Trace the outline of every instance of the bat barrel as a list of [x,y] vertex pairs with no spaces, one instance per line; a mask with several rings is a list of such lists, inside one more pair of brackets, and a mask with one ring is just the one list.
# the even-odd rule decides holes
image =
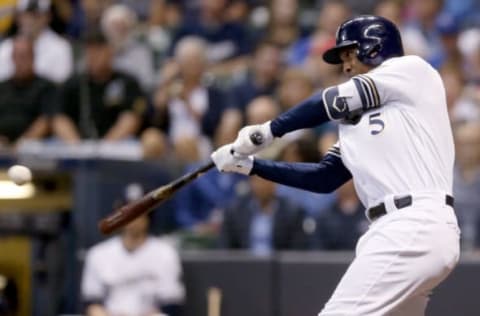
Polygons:
[[100,221],[98,226],[100,231],[104,234],[109,234],[124,226],[138,217],[149,212],[152,209],[159,204],[168,199],[177,191],[184,186],[189,183],[214,166],[214,162],[210,161],[195,170],[175,180],[170,183],[150,192],[140,199],[130,203],[116,210],[108,216]]
[[154,199],[151,193],[145,196],[139,200],[126,205],[118,209],[111,214],[107,217],[101,220],[99,224],[99,230],[104,234],[110,234],[119,229],[123,227],[136,218],[147,213],[157,204],[157,200]]

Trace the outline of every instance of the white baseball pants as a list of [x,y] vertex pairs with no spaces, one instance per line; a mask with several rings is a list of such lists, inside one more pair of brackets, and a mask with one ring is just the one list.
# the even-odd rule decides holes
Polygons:
[[369,229],[360,239],[357,244],[356,257],[351,264],[319,316],[424,316],[429,295],[433,289],[447,277],[458,261],[460,249],[459,241],[460,233],[453,208],[444,203],[444,196],[413,196],[413,202],[411,206],[396,211],[394,204],[385,202],[388,213],[372,223]]

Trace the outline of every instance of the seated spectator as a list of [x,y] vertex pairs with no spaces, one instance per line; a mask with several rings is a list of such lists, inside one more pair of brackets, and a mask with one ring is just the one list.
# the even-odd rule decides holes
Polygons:
[[249,249],[252,253],[261,255],[268,254],[275,250],[298,249],[303,249],[307,246],[306,236],[303,227],[305,217],[303,212],[300,208],[284,197],[279,197],[276,193],[276,187],[275,183],[256,177],[249,177],[251,192],[244,196],[239,196],[225,212],[223,222],[220,239],[220,243],[221,247],[231,249]]
[[248,73],[242,80],[234,84],[231,89],[230,102],[231,100],[230,106],[239,109],[242,113],[248,104],[255,98],[262,95],[266,95],[273,96],[278,83],[278,80],[281,75],[282,69],[282,63],[281,52],[278,46],[270,42],[262,42],[257,47],[254,53]]
[[335,37],[338,26],[346,20],[351,14],[350,7],[343,1],[330,0],[323,1],[314,32],[310,35],[297,40],[289,52],[287,61],[289,65],[299,67],[303,76],[307,76],[311,82],[307,85],[313,85],[315,89],[324,88],[336,85],[343,81],[341,75],[341,68],[337,65],[332,65],[325,62],[322,57],[323,53],[328,49],[335,45]]
[[332,207],[319,215],[317,222],[316,229],[318,248],[326,250],[354,250],[359,237],[368,229],[368,221],[364,214],[365,209],[357,197],[354,186],[351,180],[337,190],[337,201]]
[[[247,125],[258,124],[268,121],[276,117],[280,112],[280,108],[276,100],[271,97],[267,96],[261,96],[254,99],[250,102],[246,108],[245,117],[245,122]],[[264,150],[260,154],[264,157],[269,157],[273,158],[277,158],[284,145],[283,139],[279,139],[275,141],[274,145]],[[238,131],[243,124],[238,124],[238,128],[228,130],[226,134],[234,134],[233,140],[235,138]],[[224,126],[220,126],[218,130],[225,130]],[[238,121],[241,122],[240,118]]]
[[406,52],[410,54],[418,55],[427,60],[430,64],[436,68],[440,67],[443,61],[444,55],[443,47],[437,25],[437,21],[443,6],[443,0],[418,0],[412,2],[412,7],[414,15],[413,19],[408,22],[402,32],[402,37]]
[[154,57],[154,64],[155,70],[159,70],[164,63],[168,56],[174,31],[177,28],[181,21],[182,13],[180,8],[181,4],[175,1],[159,0],[152,0],[150,4],[147,29],[145,32],[145,39],[153,53]]
[[[205,174],[194,182],[179,192],[175,198],[175,215],[176,223],[180,229],[189,231],[197,235],[197,237],[204,237],[217,236],[219,232],[219,225],[225,209],[232,201],[245,184],[246,179],[243,175],[220,173],[216,169]],[[190,171],[197,167],[199,164],[190,164],[185,171]]]
[[[50,16],[49,12],[50,8],[50,0],[19,0],[17,7],[18,14],[17,16],[18,34],[31,38],[34,42],[35,50],[34,68],[36,74],[57,83],[62,83],[69,77],[73,69],[73,63],[72,50],[68,42],[63,38],[54,32],[48,27]],[[7,39],[0,44],[0,80],[11,77],[14,71],[14,66],[10,58],[13,45],[12,39]]]
[[256,1],[248,0],[230,0],[228,3],[227,15],[226,20],[230,22],[239,23],[245,24],[248,23],[248,19],[252,9]]
[[476,120],[480,120],[480,99],[476,101],[472,92],[476,90],[473,83],[468,84],[458,64],[453,62],[446,62],[440,70],[440,74],[443,80],[445,86],[447,106],[448,108],[450,120],[455,124],[468,121]]
[[301,69],[295,68],[288,68],[283,74],[277,90],[278,99],[283,111],[285,111],[298,104],[310,96],[314,93],[314,88],[312,80]]
[[[180,228],[190,230],[198,236],[203,235],[214,235],[218,233],[218,220],[222,215],[225,209],[245,186],[245,177],[241,175],[230,173],[221,173],[215,170],[204,175],[179,193],[175,200],[177,206],[175,216],[178,224]],[[264,96],[253,99],[247,108],[247,119],[250,125],[259,122],[263,122],[274,117],[278,114],[278,106],[272,98]],[[195,144],[191,144],[188,156],[197,158],[198,154],[191,149]],[[187,165],[187,171],[198,166],[198,162],[194,161]],[[223,137],[225,133],[220,128],[219,132]],[[215,144],[218,146],[227,143],[227,141]],[[215,139],[226,140],[219,136]],[[233,138],[238,130],[234,130]]]
[[128,7],[134,14],[138,16],[141,21],[142,21],[146,20],[149,14],[150,4],[153,0],[116,0],[116,2]]
[[266,28],[266,34],[263,36],[282,48],[282,53],[287,53],[289,49],[295,42],[299,38],[303,37],[305,32],[300,26],[298,19],[299,13],[299,3],[295,0],[271,0],[269,10],[270,14],[268,24]]
[[[480,85],[480,28],[476,27],[462,31],[459,37],[458,46],[461,52],[463,65],[462,69],[464,73],[467,80],[474,82],[478,85]],[[480,93],[477,93],[477,99],[480,100]]]
[[302,72],[310,79],[316,90],[340,84],[340,83],[345,81],[340,66],[326,63],[323,59],[323,53],[332,46],[332,42],[325,39],[323,35],[320,36],[313,38],[311,45],[309,48],[308,54],[301,68]]
[[148,232],[149,218],[145,215],[132,222],[124,228],[120,236],[114,237],[94,246],[88,251],[83,272],[81,287],[82,299],[85,305],[85,315],[89,316],[104,315],[155,315],[164,312],[171,316],[178,315],[179,309],[184,297],[184,288],[181,282],[181,262],[175,249],[165,240],[151,236]]
[[112,4],[113,0],[75,0],[73,4],[73,9],[72,16],[67,26],[67,33],[72,37],[76,39],[82,39],[86,33],[93,29],[100,28],[101,20],[102,13],[106,10],[106,8]]
[[15,69],[13,75],[6,80],[0,82],[0,143],[5,144],[11,144],[16,143],[24,139],[38,139],[46,136],[49,130],[48,121],[56,91],[53,83],[36,75],[34,71],[34,45],[32,41],[24,36],[17,36],[11,40],[12,44],[12,49],[10,58]]
[[446,14],[441,14],[437,19],[436,28],[439,34],[440,39],[442,47],[442,55],[440,56],[439,67],[443,66],[446,62],[450,62],[458,64],[461,68],[462,62],[462,55],[460,50],[458,46],[458,42],[460,31],[459,22],[454,19],[452,15]]
[[197,36],[205,40],[206,44],[206,57],[213,67],[210,70],[222,75],[230,75],[236,70],[245,68],[246,64],[246,54],[250,52],[250,45],[245,27],[241,24],[227,22],[227,0],[200,0],[200,11],[197,17],[186,19],[175,34],[172,45],[172,52],[176,49],[177,44],[183,37],[190,36]]
[[470,250],[475,247],[475,240],[478,240],[480,234],[475,225],[480,219],[480,125],[480,121],[473,121],[467,123],[456,125],[454,131],[456,150],[456,165],[454,169],[453,194],[455,198],[455,209],[457,213],[460,227],[462,231],[462,248]]
[[[217,147],[230,142],[235,139],[240,128],[246,124],[258,124],[275,118],[279,113],[280,107],[276,101],[272,96],[265,95],[256,97],[249,102],[243,112],[231,107],[225,110],[223,114],[215,136]],[[278,148],[274,146],[270,150],[274,156],[278,153]]]
[[[311,79],[305,72],[300,69],[294,68],[289,68],[284,72],[277,90],[276,94],[283,111],[285,111],[298,104],[315,93],[315,88]],[[337,129],[336,124],[332,122],[316,127],[316,133],[321,136],[318,138],[319,142],[318,147],[320,153],[324,153],[334,144],[337,139],[336,133]],[[302,130],[298,130],[283,136],[281,140],[284,146],[288,145],[289,143],[298,139],[304,135],[308,130],[304,129]]]
[[405,2],[396,0],[380,0],[375,3],[373,10],[373,14],[384,17],[393,22],[399,28],[402,33],[403,29],[403,22],[402,15],[405,8]]
[[154,80],[154,72],[153,57],[152,53],[146,45],[142,43],[136,38],[134,33],[137,21],[136,13],[124,5],[118,4],[110,6],[103,14],[101,22],[103,31],[114,50],[114,54],[113,69],[120,71],[135,77],[145,91],[150,91],[153,86]]
[[73,143],[85,138],[113,141],[122,140],[135,136],[140,126],[141,118],[146,108],[146,101],[137,82],[131,77],[122,73],[114,71],[112,67],[113,57],[113,50],[101,33],[97,32],[92,32],[87,35],[85,41],[86,72],[72,77],[64,85],[61,90],[57,112],[53,119],[53,129],[56,136],[67,142]]
[[338,0],[328,0],[323,2],[317,19],[316,28],[311,35],[304,37],[299,37],[293,44],[287,55],[287,63],[291,66],[299,66],[305,63],[312,50],[320,46],[329,46],[327,48],[334,46],[336,33],[338,26],[350,17],[351,13],[350,8],[344,1]]
[[[197,148],[196,152],[199,154],[199,159],[208,157],[212,146],[211,142],[221,118],[225,105],[225,98],[223,93],[212,85],[205,81],[205,72],[208,64],[205,53],[206,42],[197,37],[185,37],[178,44],[175,50],[175,62],[178,67],[176,74],[171,80],[158,87],[153,100],[153,112],[150,123],[154,128],[145,131],[153,144],[156,134],[160,147],[163,142],[163,134],[162,129],[167,132],[170,141],[177,150],[186,143],[190,144]],[[194,156],[188,159],[195,161]]]

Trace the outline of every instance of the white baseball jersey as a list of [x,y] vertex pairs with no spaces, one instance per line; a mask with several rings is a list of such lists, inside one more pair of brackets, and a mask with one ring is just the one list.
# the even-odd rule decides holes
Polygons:
[[[324,90],[324,102],[337,107],[348,106],[349,112],[362,111],[363,114],[356,123],[341,123],[339,127],[339,142],[331,153],[340,155],[344,164],[351,172],[358,195],[366,208],[372,207],[383,201],[386,196],[431,192],[441,192],[451,195],[452,185],[454,154],[453,139],[447,111],[445,92],[441,77],[428,63],[415,55],[389,59],[366,74],[356,76],[347,82],[336,87]],[[334,89],[337,97],[328,99],[328,93]],[[327,114],[331,116],[333,111],[326,106]]]
[[85,301],[96,302],[102,302],[107,311],[112,315],[146,315],[155,310],[158,302],[169,304],[182,302],[184,296],[184,288],[180,281],[181,273],[181,264],[175,249],[165,241],[158,238],[149,237],[141,247],[131,252],[127,251],[123,245],[120,237],[115,237],[93,247],[87,254],[82,282],[82,296]]
[[[445,195],[451,194],[454,156],[454,145],[447,110],[444,88],[439,74],[428,64],[419,57],[406,56],[389,59],[368,73],[354,77],[346,83],[324,90],[323,99],[327,113],[332,120],[347,117],[339,126],[339,142],[330,150],[330,154],[339,156],[352,175],[358,195],[367,208],[373,207],[383,202],[388,215],[377,218],[356,245],[356,256],[319,316],[386,316],[423,316],[432,290],[447,277],[459,260],[459,230],[453,208],[446,204]],[[412,198],[412,204],[397,211],[392,198],[409,194]]]

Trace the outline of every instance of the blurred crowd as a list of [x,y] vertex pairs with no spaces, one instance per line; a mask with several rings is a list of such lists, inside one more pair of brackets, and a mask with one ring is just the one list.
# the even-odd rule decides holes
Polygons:
[[[401,31],[406,53],[420,55],[440,71],[446,86],[449,111],[455,135],[457,152],[454,193],[462,225],[465,248],[479,248],[480,202],[480,23],[480,4],[473,0],[387,0],[365,1],[360,5],[354,1],[240,0],[200,0],[180,1],[158,0],[76,0],[66,1],[44,0],[13,0],[0,3],[0,143],[2,149],[14,151],[27,139],[73,146],[87,140],[116,143],[134,141],[140,146],[143,159],[173,162],[187,171],[209,157],[212,149],[233,140],[242,125],[264,122],[295,105],[315,91],[345,80],[339,68],[322,62],[322,53],[334,44],[337,26],[354,14],[371,13],[384,16],[395,22]],[[259,180],[212,172],[183,191],[176,203],[175,217],[179,230],[197,236],[219,236],[224,247],[260,249],[324,247],[329,250],[353,244],[348,238],[355,239],[366,227],[359,215],[362,210],[351,184],[335,193],[325,195],[313,194]],[[336,126],[331,124],[312,130],[302,130],[284,137],[262,156],[274,159],[310,162],[318,161],[336,140]],[[283,221],[307,235],[304,241],[295,245],[290,235],[283,240],[272,232],[288,229],[277,227],[277,216],[282,216],[283,208],[287,209]],[[357,225],[355,236],[335,233],[339,225]],[[247,236],[230,235],[236,231]]]
[[[480,249],[480,1],[473,0],[190,0],[8,0],[0,2],[0,141],[2,150],[15,151],[26,140],[36,140],[74,146],[86,140],[105,142],[138,142],[145,160],[159,160],[182,166],[182,172],[193,168],[208,157],[213,149],[233,140],[241,126],[270,120],[316,91],[346,80],[339,67],[323,63],[322,52],[334,45],[336,28],[346,19],[357,14],[377,14],[393,20],[401,30],[405,52],[421,56],[440,72],[445,84],[449,111],[456,142],[456,158],[454,192],[456,206],[463,232],[463,248]],[[210,172],[182,191],[175,202],[175,219],[179,232],[185,236],[185,247],[219,247],[248,250],[265,255],[276,249],[353,249],[357,238],[369,227],[352,183],[348,183],[333,194],[312,194],[255,178]],[[331,124],[311,130],[303,130],[283,137],[262,156],[273,159],[308,162],[318,162],[336,140],[336,126]]]

